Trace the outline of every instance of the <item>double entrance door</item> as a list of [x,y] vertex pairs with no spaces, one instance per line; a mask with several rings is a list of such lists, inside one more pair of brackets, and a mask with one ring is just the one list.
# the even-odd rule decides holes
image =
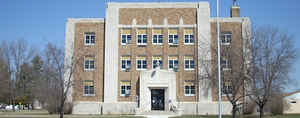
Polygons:
[[164,100],[165,102],[164,97],[164,89],[151,89],[151,110],[164,110]]

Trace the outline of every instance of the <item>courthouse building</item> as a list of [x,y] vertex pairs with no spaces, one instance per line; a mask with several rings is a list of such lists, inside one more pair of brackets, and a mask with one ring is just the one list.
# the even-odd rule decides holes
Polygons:
[[[214,49],[217,44],[216,18],[211,17],[211,9],[208,2],[134,2],[126,3],[112,2],[107,3],[106,14],[106,18],[71,18],[67,20],[66,27],[66,35],[65,46],[66,54],[65,61],[67,65],[78,58],[76,62],[79,66],[75,69],[72,75],[72,86],[68,96],[68,101],[73,103],[73,114],[137,114],[150,113],[154,111],[177,112],[181,112],[184,114],[217,114],[218,110],[218,97],[217,86],[211,83],[211,78],[203,79],[207,70],[217,75],[213,70],[218,66],[213,62],[206,64],[202,64],[211,60],[216,60]],[[233,48],[241,48],[243,44],[243,39],[247,38],[246,32],[250,29],[250,20],[246,17],[240,17],[240,7],[234,4],[230,10],[230,17],[220,18],[220,37],[222,46],[229,46]],[[234,66],[229,58],[222,58],[222,71],[227,71],[234,68]],[[224,114],[231,114],[231,105],[225,98],[222,104]],[[230,92],[231,84],[227,82],[227,84],[223,84],[223,90]]]

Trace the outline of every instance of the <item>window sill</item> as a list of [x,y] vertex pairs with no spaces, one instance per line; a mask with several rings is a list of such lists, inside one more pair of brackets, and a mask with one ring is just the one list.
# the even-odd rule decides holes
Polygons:
[[152,45],[163,45],[163,43],[152,43]]
[[121,93],[120,97],[130,97],[130,95],[122,94]]
[[195,96],[195,94],[185,94],[185,96],[190,97]]
[[226,97],[228,95],[228,96],[232,96],[232,94],[229,94],[221,93],[223,94],[221,95]]
[[183,70],[188,71],[194,71],[196,69],[190,69],[186,68]]
[[223,68],[222,71],[231,71],[233,69],[229,68]]
[[84,69],[84,71],[88,72],[89,71],[94,71],[96,69]]
[[95,94],[85,94],[82,96],[89,97],[95,96]]
[[88,46],[94,46],[95,44],[96,43],[92,44],[88,44],[86,43],[83,45]]
[[143,71],[148,69],[135,69],[138,71]]
[[221,45],[231,45],[231,43],[221,43]]
[[194,45],[194,43],[184,43],[184,45]]

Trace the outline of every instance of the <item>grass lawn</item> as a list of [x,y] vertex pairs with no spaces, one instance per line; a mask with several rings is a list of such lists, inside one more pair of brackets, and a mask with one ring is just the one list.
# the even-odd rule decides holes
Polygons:
[[[288,114],[284,115],[267,115],[262,118],[300,118],[300,114]],[[218,118],[218,116],[207,116],[191,115],[183,115],[185,116],[171,117],[174,118]],[[252,115],[249,115],[245,116],[238,116],[235,118],[259,118],[259,116]],[[222,116],[222,118],[233,118],[230,116]]]
[[[57,114],[51,115],[47,113],[49,112],[42,110],[34,110],[32,111],[18,111],[14,112],[10,111],[0,111],[0,118],[59,118],[59,115]],[[143,117],[139,117],[131,115],[64,115],[64,118],[145,118]]]

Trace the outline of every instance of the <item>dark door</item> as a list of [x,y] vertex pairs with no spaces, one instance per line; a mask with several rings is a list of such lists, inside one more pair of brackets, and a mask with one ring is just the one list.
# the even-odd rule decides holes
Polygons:
[[151,110],[164,110],[164,89],[152,89],[151,92]]

